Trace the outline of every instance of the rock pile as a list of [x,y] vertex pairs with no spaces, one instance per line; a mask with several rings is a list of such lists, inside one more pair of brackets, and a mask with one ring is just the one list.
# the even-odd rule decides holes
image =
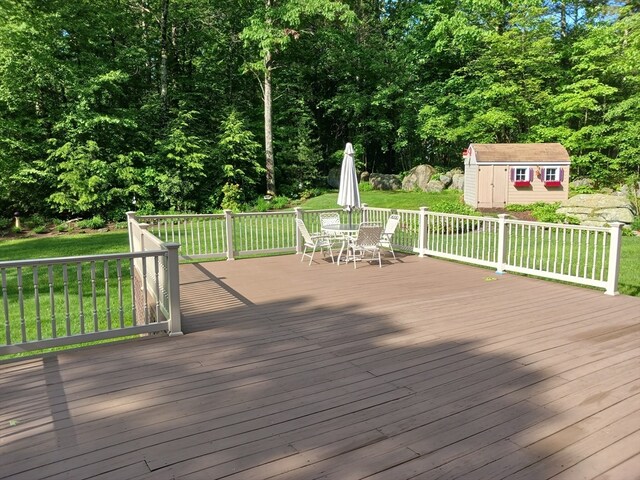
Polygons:
[[556,212],[579,219],[582,225],[605,226],[613,222],[620,222],[626,224],[632,223],[636,214],[634,206],[626,196],[611,194],[578,194],[563,202],[561,206]]

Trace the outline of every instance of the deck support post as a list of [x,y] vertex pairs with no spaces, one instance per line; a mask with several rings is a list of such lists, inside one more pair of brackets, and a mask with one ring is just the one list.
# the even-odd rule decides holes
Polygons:
[[507,214],[498,214],[498,242],[496,258],[496,274],[504,274],[505,258],[505,246],[507,242],[507,233],[506,222]]
[[422,206],[421,208],[420,206],[419,217],[418,245],[419,257],[426,257],[426,242],[428,230],[428,207]]
[[137,221],[136,218],[136,212],[134,211],[128,211],[127,213],[126,211],[127,221],[128,234],[129,244],[129,251],[132,252],[134,251],[133,236],[133,227],[132,229],[133,222]]
[[224,210],[225,218],[226,231],[227,251],[227,262],[235,259],[234,255],[233,232],[233,215],[232,210],[226,209]]
[[611,235],[608,265],[607,284],[605,294],[610,295],[618,295],[618,282],[620,262],[621,246],[621,236],[622,238],[621,229],[623,224],[619,222],[612,222],[610,225],[610,233]]
[[161,245],[167,250],[167,276],[168,298],[169,303],[168,308],[170,316],[169,321],[169,336],[176,336],[183,335],[181,328],[180,295],[179,268],[179,261],[178,250],[181,244],[175,243],[165,243]]

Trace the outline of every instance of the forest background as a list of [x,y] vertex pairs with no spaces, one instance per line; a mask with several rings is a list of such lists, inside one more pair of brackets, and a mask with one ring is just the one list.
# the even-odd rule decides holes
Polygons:
[[421,0],[0,0],[0,217],[29,214],[73,216],[101,215],[110,220],[122,220],[126,210],[211,212],[225,206],[249,204],[266,193],[294,198],[309,196],[317,188],[325,186],[326,173],[339,165],[346,141],[355,145],[359,170],[400,174],[424,162],[443,168],[462,166],[462,150],[472,142],[561,142],[572,156],[572,177],[588,176],[602,186],[620,182],[640,173],[640,5],[639,1]]

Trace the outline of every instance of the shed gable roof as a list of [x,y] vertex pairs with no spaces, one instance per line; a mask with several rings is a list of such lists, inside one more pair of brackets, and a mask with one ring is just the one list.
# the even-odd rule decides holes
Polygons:
[[476,162],[514,162],[531,163],[554,162],[570,162],[570,158],[568,152],[561,144],[557,143],[513,144],[509,143],[495,144],[470,144],[475,153]]

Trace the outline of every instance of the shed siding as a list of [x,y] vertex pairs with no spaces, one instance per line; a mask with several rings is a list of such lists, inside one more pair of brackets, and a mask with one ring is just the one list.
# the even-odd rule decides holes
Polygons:
[[[517,188],[512,185],[514,184],[509,181],[507,193],[507,204],[529,204],[537,202],[543,202],[550,203],[562,201],[568,199],[568,190],[569,166],[561,167],[564,171],[564,177],[561,187],[557,187],[547,188],[539,177],[534,177],[530,188]],[[518,165],[520,168],[522,165]]]
[[475,208],[477,207],[477,187],[478,165],[471,158],[465,162],[464,179],[464,201],[466,204]]

